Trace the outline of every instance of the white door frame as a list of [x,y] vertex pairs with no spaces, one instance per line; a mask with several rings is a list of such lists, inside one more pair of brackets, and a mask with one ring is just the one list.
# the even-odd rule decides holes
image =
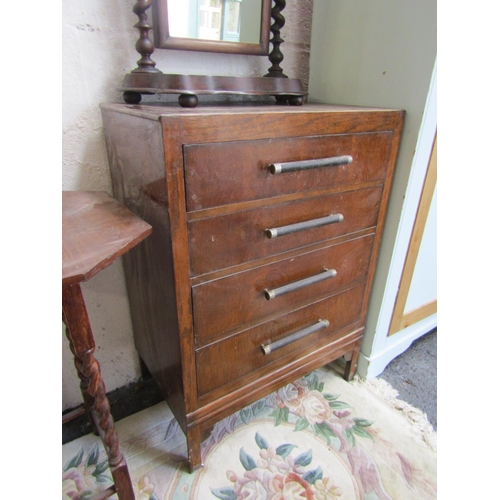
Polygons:
[[412,342],[437,326],[437,313],[430,316],[393,335],[388,335],[401,277],[403,270],[424,182],[437,128],[437,63],[435,62],[417,143],[399,226],[384,293],[375,333],[371,347],[363,345],[359,358],[357,370],[360,376],[368,378],[376,377],[384,370],[388,363],[408,348]]

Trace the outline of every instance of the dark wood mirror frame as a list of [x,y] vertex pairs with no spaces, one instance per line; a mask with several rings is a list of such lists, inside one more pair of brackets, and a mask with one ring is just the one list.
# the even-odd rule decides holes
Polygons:
[[157,0],[153,5],[153,22],[154,44],[156,48],[165,49],[171,49],[188,50],[208,52],[218,52],[235,54],[258,55],[268,55],[269,51],[271,8],[272,0],[262,0],[260,35],[260,43],[249,43],[205,40],[199,39],[183,38],[170,36],[170,32],[168,18],[168,2],[173,0]]
[[[156,67],[156,63],[150,58],[155,48],[148,34],[154,28],[149,24],[146,12],[154,3],[160,2],[166,7],[166,0],[137,0],[132,11],[138,16],[139,21],[135,26],[139,31],[140,36],[136,44],[136,49],[142,57],[137,61],[138,67],[125,76],[121,88],[124,101],[130,104],[138,104],[141,100],[143,94],[180,94],[178,101],[182,107],[195,107],[198,103],[198,95],[231,94],[261,96],[274,96],[278,104],[302,105],[305,94],[302,83],[299,79],[292,79],[287,77],[280,66],[283,59],[280,46],[283,41],[280,35],[280,31],[286,21],[281,12],[286,7],[286,0],[274,0],[274,5],[271,9],[271,17],[274,22],[269,28],[272,36],[269,42],[273,47],[268,56],[272,64],[267,74],[262,77],[239,77],[165,74]],[[205,45],[205,50],[211,51],[209,45]],[[202,50],[193,48],[189,50]],[[267,0],[262,1],[267,5]],[[179,46],[174,48],[183,48]]]

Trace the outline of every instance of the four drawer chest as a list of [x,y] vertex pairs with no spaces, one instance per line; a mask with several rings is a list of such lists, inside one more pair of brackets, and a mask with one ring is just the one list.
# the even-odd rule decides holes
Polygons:
[[288,383],[344,355],[346,359],[345,378],[350,379],[355,371],[405,112],[394,110],[312,104],[297,107],[274,105],[201,106],[191,109],[165,104],[103,104],[102,111],[114,196],[153,227],[153,235],[123,257],[136,346],[141,359],[155,379],[187,438],[190,470],[201,466],[200,443],[205,433],[218,421]]

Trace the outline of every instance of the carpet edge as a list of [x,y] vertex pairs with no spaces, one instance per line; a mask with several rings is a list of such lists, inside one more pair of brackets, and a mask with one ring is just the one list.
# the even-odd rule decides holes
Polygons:
[[363,378],[356,374],[350,383],[355,386],[366,389],[378,399],[395,411],[409,423],[416,437],[424,441],[433,452],[437,452],[437,432],[429,421],[425,412],[400,399],[398,391],[392,387],[389,383],[382,379],[377,378],[367,379]]

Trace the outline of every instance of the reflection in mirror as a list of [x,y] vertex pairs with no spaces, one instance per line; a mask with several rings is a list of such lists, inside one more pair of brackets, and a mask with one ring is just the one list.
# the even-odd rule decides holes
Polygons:
[[154,5],[154,39],[155,47],[160,48],[262,55],[269,55],[269,46],[271,7],[272,0],[155,0]]
[[168,15],[170,36],[184,38],[220,41],[250,43],[258,44],[260,40],[261,18],[261,0],[168,0]]

